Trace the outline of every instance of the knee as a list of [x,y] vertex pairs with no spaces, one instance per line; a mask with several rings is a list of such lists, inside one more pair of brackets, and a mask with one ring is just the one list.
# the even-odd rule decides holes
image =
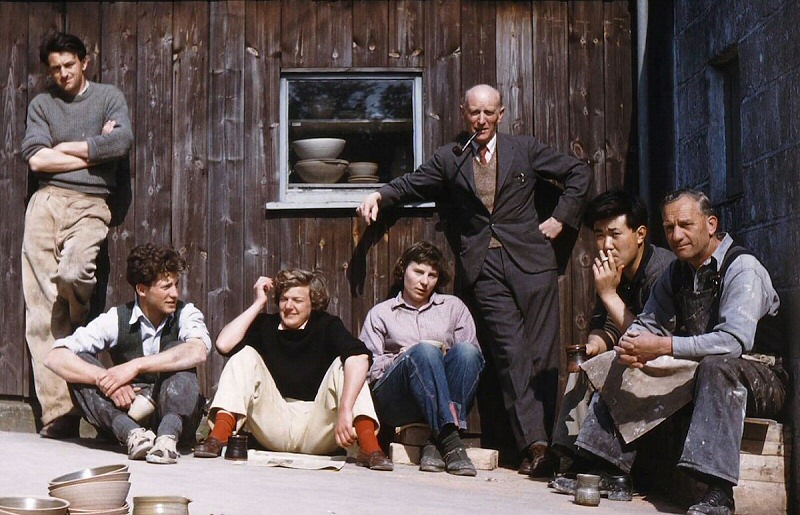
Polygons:
[[158,401],[159,406],[168,407],[179,405],[186,405],[190,399],[194,403],[200,395],[199,381],[195,373],[190,371],[180,371],[172,374],[161,383],[158,396]]
[[84,261],[71,259],[64,259],[59,263],[57,277],[60,283],[66,286],[93,281],[95,274],[96,266],[93,260]]
[[434,345],[425,342],[421,342],[409,348],[406,352],[410,358],[414,359],[415,362],[420,363],[431,363],[442,360],[442,351]]
[[734,361],[740,359],[735,357],[727,356],[711,355],[703,358],[699,363],[695,375],[696,384],[716,383],[725,382],[723,383],[738,382],[736,368]]
[[484,359],[481,351],[477,346],[467,343],[457,343],[449,352],[454,358],[461,362],[478,365],[482,368],[484,364]]

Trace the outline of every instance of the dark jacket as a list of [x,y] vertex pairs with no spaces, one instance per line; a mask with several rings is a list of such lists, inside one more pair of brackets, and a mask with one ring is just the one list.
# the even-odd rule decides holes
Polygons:
[[592,170],[584,163],[575,158],[560,153],[529,136],[516,136],[497,134],[497,190],[493,213],[488,211],[476,193],[473,170],[474,155],[469,151],[457,157],[452,150],[457,144],[451,143],[438,148],[433,157],[413,172],[397,178],[380,188],[382,208],[409,201],[434,200],[447,224],[455,230],[457,238],[450,241],[466,275],[467,284],[474,283],[483,264],[492,233],[497,238],[517,265],[526,272],[535,273],[556,269],[556,260],[551,244],[538,229],[540,220],[533,200],[538,177],[555,180],[566,186],[551,216],[566,225],[579,228],[584,207],[589,198],[593,180]]

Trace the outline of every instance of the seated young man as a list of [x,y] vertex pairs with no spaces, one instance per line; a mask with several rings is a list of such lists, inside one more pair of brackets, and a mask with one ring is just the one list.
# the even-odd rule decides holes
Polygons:
[[[191,304],[179,301],[178,281],[186,266],[184,260],[172,249],[151,244],[136,246],[127,258],[127,280],[135,291],[135,301],[112,308],[70,336],[57,340],[45,359],[45,365],[68,382],[72,394],[86,419],[102,434],[112,434],[122,443],[127,444],[129,460],[145,459],[151,463],[175,463],[179,455],[176,449],[177,440],[192,440],[201,416],[203,402],[195,367],[205,361],[211,347],[211,340],[201,312]],[[156,403],[155,418],[145,419],[142,423],[153,422],[157,435],[128,416],[127,412],[138,392],[148,393]],[[100,351],[108,351],[114,365],[107,370],[96,356]]]
[[368,312],[360,337],[375,356],[369,377],[377,410],[382,422],[396,426],[423,421],[431,426],[433,442],[424,447],[420,462],[420,470],[432,472],[446,471],[454,475],[476,476],[476,469],[467,455],[458,430],[466,427],[466,419],[474,399],[480,373],[484,364],[472,316],[462,301],[454,296],[437,293],[449,280],[446,262],[440,250],[429,242],[419,242],[408,248],[397,261],[393,272],[397,296],[375,306]]
[[[324,280],[318,273],[298,269],[280,270],[275,280],[261,276],[254,285],[253,304],[224,328],[216,341],[217,350],[224,355],[234,352],[222,371],[217,392],[210,410],[209,423],[213,428],[206,440],[195,448],[194,457],[218,457],[234,430],[245,426],[263,446],[270,450],[310,454],[327,454],[358,443],[361,449],[356,463],[377,470],[393,470],[393,464],[380,449],[376,436],[378,425],[369,390],[365,383],[371,356],[364,344],[349,333],[341,319],[326,312],[329,298]],[[274,300],[280,309],[277,314],[261,314],[268,303],[268,294],[274,288]]]
[[[592,268],[597,297],[589,328],[590,332],[586,345],[586,355],[592,357],[612,349],[642,309],[655,282],[674,259],[674,255],[669,250],[647,243],[647,208],[641,199],[620,189],[612,189],[599,195],[588,204],[584,219],[587,226],[593,230],[599,255],[594,260]],[[584,372],[580,371],[569,374],[566,389],[554,429],[552,446],[555,452],[570,458],[575,458],[575,440],[587,413],[590,399],[593,391]]]

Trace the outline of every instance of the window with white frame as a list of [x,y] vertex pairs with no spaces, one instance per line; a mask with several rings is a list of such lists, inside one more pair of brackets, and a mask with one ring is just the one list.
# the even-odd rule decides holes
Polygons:
[[280,102],[280,198],[266,204],[268,209],[354,207],[362,200],[365,194],[393,178],[413,170],[422,162],[422,80],[419,71],[371,70],[327,70],[284,70],[281,75]]

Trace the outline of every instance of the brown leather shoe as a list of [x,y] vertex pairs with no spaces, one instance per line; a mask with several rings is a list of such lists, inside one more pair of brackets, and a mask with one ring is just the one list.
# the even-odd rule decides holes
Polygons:
[[368,454],[360,450],[356,460],[356,466],[368,467],[370,470],[383,471],[393,471],[393,462],[380,450],[378,451],[374,451]]
[[203,458],[215,458],[221,456],[222,449],[225,445],[225,443],[212,436],[208,436],[205,440],[196,446],[194,452],[194,457]]
[[550,455],[547,444],[532,444],[527,451],[527,455],[523,460],[519,468],[519,473],[527,475],[533,478],[549,478],[552,474],[554,470],[554,462]]

